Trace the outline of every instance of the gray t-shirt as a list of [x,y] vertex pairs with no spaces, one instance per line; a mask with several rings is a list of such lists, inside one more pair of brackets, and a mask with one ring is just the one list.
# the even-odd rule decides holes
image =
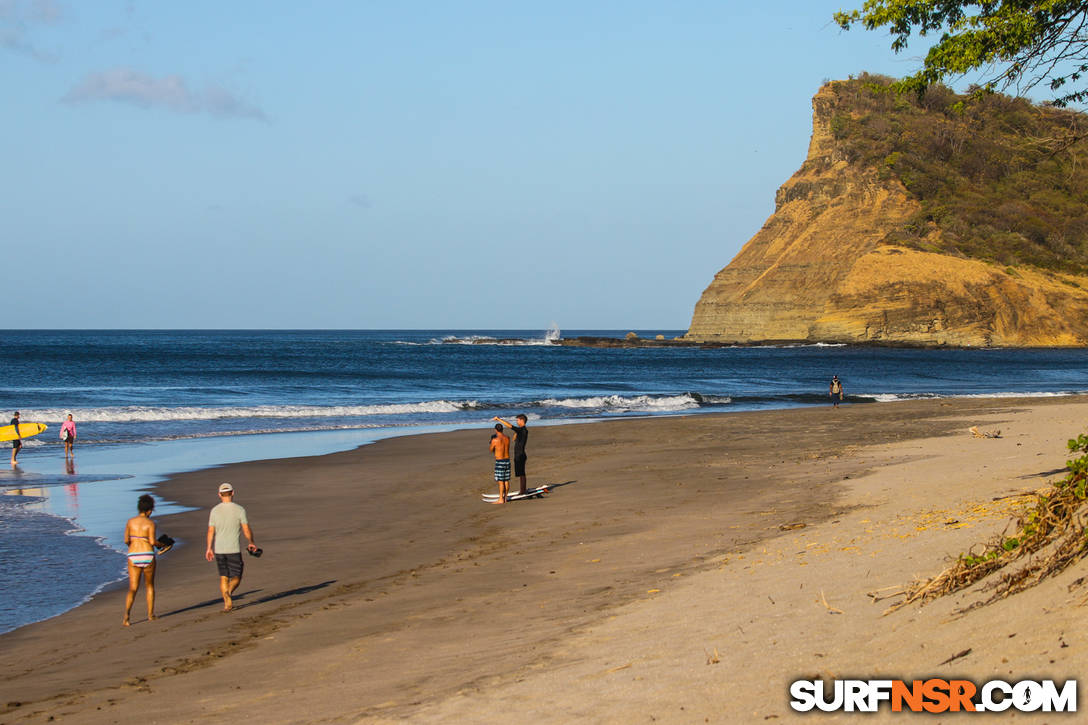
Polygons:
[[241,552],[239,541],[242,532],[241,528],[242,524],[249,524],[244,507],[232,502],[222,502],[212,508],[209,518],[209,526],[214,528],[213,553],[218,554],[232,554]]

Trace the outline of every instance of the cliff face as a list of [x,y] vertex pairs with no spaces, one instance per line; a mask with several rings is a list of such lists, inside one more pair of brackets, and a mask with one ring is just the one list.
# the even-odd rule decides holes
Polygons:
[[824,342],[978,346],[1080,346],[1088,343],[1088,277],[1045,271],[1026,265],[1007,267],[976,259],[888,244],[889,233],[917,215],[920,207],[897,178],[851,163],[831,129],[842,102],[828,83],[813,99],[813,133],[805,164],[777,193],[775,212],[726,268],[718,273],[697,302],[686,340],[712,342]]

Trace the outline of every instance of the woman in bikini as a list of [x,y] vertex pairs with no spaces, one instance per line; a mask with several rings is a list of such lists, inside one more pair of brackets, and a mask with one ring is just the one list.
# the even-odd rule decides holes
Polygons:
[[155,524],[150,517],[154,507],[154,499],[145,493],[138,498],[138,515],[128,520],[125,528],[124,541],[128,548],[128,569],[129,585],[123,622],[123,626],[130,626],[130,612],[142,577],[146,583],[146,591],[148,615],[148,620],[155,620],[154,611],[154,580],[156,564],[156,541]]

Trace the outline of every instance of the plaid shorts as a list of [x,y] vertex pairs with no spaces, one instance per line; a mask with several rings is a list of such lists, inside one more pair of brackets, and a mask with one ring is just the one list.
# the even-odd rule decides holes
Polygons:
[[511,464],[510,459],[495,460],[494,473],[494,479],[497,481],[510,481],[510,476]]

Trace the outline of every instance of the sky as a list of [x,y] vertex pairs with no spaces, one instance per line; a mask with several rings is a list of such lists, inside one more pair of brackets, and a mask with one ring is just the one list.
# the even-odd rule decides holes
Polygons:
[[4,98],[0,142],[0,263],[7,289],[3,328],[521,329],[686,329],[701,292],[772,214],[775,191],[802,165],[811,133],[811,99],[823,82],[868,71],[902,77],[920,66],[918,53],[893,54],[887,33],[838,29],[832,13],[862,4],[806,0],[759,3],[724,0],[552,0],[548,2],[371,0],[298,2],[0,0],[0,84]]

